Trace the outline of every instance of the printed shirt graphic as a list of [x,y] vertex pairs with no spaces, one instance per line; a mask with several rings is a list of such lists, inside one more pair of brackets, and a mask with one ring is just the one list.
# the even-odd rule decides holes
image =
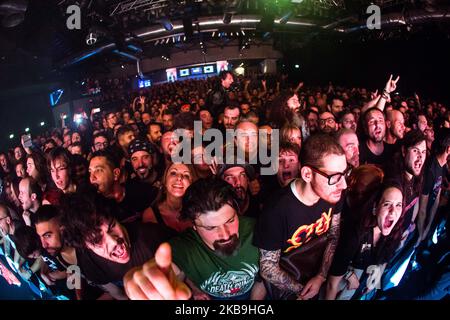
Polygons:
[[317,236],[317,237],[327,232],[330,226],[332,213],[333,208],[329,208],[328,212],[322,212],[321,216],[315,222],[308,225],[303,225],[298,228],[287,241],[291,246],[284,250],[285,253],[297,248],[306,243],[310,241],[313,237]]
[[305,206],[293,192],[291,186],[289,185],[284,188],[274,195],[273,200],[267,204],[258,221],[255,232],[254,244],[258,247],[265,250],[274,251],[281,249],[283,253],[287,253],[301,246],[315,238],[322,236],[329,230],[333,214],[341,212],[342,205],[342,201],[335,205],[333,205],[321,199],[312,206]]
[[214,273],[199,286],[203,291],[216,298],[229,298],[244,294],[250,291],[254,283],[255,276],[258,272],[258,267],[256,264],[250,265],[243,262],[242,265],[242,269],[235,271],[222,272],[220,271]]
[[169,241],[172,247],[173,261],[197,287],[214,298],[221,299],[236,298],[248,294],[253,286],[255,278],[259,270],[259,253],[257,248],[252,245],[253,231],[255,222],[252,218],[246,217],[239,217],[239,237],[241,245],[239,250],[236,255],[227,257],[222,257],[218,255],[206,245],[194,230],[190,229],[179,236]]

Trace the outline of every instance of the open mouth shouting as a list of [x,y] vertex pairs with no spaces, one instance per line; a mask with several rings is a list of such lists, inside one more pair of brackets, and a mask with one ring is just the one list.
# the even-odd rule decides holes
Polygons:
[[415,172],[420,172],[421,168],[422,168],[423,162],[419,160],[414,162],[414,167],[413,167]]
[[283,171],[282,174],[282,178],[285,182],[286,181],[293,178],[293,175],[291,171]]
[[127,263],[129,259],[129,253],[125,243],[120,243],[122,244],[117,244],[112,252],[111,251],[110,257],[111,255],[112,260],[116,261],[119,263]]
[[384,221],[383,225],[384,229],[388,230],[393,227],[395,220],[392,216],[388,216]]

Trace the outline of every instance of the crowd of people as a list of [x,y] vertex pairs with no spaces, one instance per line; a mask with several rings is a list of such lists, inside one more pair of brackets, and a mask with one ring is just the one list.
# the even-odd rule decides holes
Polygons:
[[[218,77],[204,80],[188,80],[158,85],[120,100],[121,108],[81,110],[76,122],[67,123],[29,141],[24,135],[16,148],[0,154],[0,175],[2,187],[0,210],[0,236],[13,243],[22,258],[19,269],[27,268],[56,295],[63,295],[70,299],[252,299],[256,300],[283,299],[356,299],[373,295],[380,281],[374,278],[374,268],[384,270],[394,256],[412,241],[416,248],[430,239],[437,221],[448,214],[450,147],[450,110],[443,104],[395,94],[400,77],[390,76],[384,87],[373,92],[364,88],[322,87],[308,87],[302,82],[291,86],[287,75],[254,81],[224,70]],[[192,146],[189,162],[172,161],[181,141],[205,134],[207,129],[217,129],[222,133],[239,131],[232,143],[245,157],[240,161],[210,157],[207,144]],[[263,175],[257,155],[263,148],[276,153],[276,175]],[[80,286],[69,286],[73,265],[80,270]],[[196,130],[195,121],[201,122],[201,130]],[[446,292],[434,294],[433,298],[445,296]],[[267,138],[261,139],[260,130],[264,130]],[[180,140],[178,130],[185,130]]]

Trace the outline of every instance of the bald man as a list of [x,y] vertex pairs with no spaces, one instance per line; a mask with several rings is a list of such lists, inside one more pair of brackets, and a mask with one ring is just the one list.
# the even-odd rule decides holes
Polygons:
[[387,132],[385,142],[393,145],[403,138],[405,131],[405,124],[404,117],[403,113],[398,110],[391,110],[387,112],[386,124]]
[[335,135],[336,139],[339,144],[344,150],[347,162],[349,164],[354,168],[359,167],[359,142],[356,134],[353,130],[345,128],[341,128]]
[[2,204],[0,204],[0,238],[5,235],[13,235],[16,229],[22,225],[19,220],[13,220],[13,219],[9,211],[8,207]]

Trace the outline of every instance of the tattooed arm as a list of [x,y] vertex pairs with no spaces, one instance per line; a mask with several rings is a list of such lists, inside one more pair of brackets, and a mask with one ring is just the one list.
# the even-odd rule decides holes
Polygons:
[[271,283],[279,289],[282,290],[293,291],[291,292],[299,293],[302,289],[302,285],[299,283],[287,273],[281,269],[279,265],[281,250],[271,251],[260,249],[260,272],[262,277],[266,280]]
[[332,218],[330,229],[328,232],[329,241],[325,249],[321,268],[319,274],[326,279],[328,274],[328,272],[332,262],[337,245],[339,239],[340,229],[340,220],[341,214],[339,213],[333,215]]
[[327,278],[329,268],[330,268],[332,261],[336,248],[339,237],[340,229],[340,213],[332,215],[331,225],[328,232],[329,240],[327,245],[325,249],[321,267],[318,274],[314,277],[309,280],[302,291],[300,295],[300,299],[305,300],[311,299],[318,294],[321,287]]

